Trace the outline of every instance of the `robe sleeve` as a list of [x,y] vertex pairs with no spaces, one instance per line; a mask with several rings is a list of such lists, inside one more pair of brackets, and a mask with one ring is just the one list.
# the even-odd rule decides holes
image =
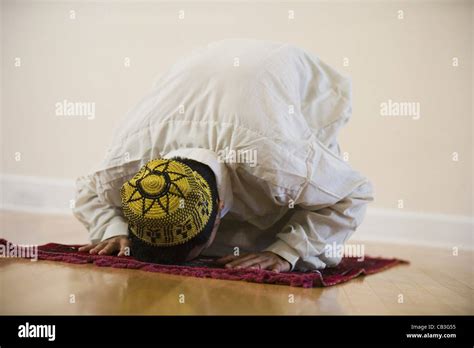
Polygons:
[[292,267],[301,270],[323,269],[329,266],[336,266],[342,259],[335,253],[328,253],[327,246],[343,245],[362,222],[366,212],[367,204],[373,200],[373,190],[372,185],[367,179],[351,169],[348,164],[319,142],[316,149],[319,153],[314,173],[311,173],[309,182],[294,203],[294,211],[289,220],[277,235],[277,241],[265,249],[276,253],[291,263]]
[[[98,196],[97,189],[97,185],[98,177],[93,174],[88,176],[83,176],[77,179],[76,184],[76,200],[73,212],[74,216],[85,226],[89,233],[89,240],[93,243],[99,242],[115,236],[128,236],[128,225],[122,213],[121,207],[106,201]],[[119,194],[117,191],[115,194]]]

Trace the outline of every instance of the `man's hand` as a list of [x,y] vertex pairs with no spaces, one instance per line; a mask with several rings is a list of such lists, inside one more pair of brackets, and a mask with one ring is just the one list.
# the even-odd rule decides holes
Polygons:
[[240,256],[229,255],[219,259],[216,261],[220,264],[224,264],[226,268],[232,268],[239,269],[243,268],[256,269],[269,270],[277,273],[290,271],[291,267],[290,263],[278,255],[272,252],[268,251],[263,251],[265,252],[252,253]]
[[90,254],[109,255],[115,253],[119,250],[118,256],[125,256],[130,254],[125,252],[129,246],[130,242],[127,236],[117,236],[116,237],[112,237],[103,241],[99,243],[93,243],[79,248],[79,251],[89,251]]

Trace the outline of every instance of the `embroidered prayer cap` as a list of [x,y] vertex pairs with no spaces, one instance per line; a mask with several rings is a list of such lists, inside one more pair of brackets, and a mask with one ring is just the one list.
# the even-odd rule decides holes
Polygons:
[[209,184],[199,173],[180,161],[169,159],[154,159],[145,164],[132,179],[123,184],[121,190],[122,206],[125,217],[128,219],[129,229],[136,237],[147,244],[160,247],[168,247],[186,243],[203,231],[210,218],[213,207],[213,201]]

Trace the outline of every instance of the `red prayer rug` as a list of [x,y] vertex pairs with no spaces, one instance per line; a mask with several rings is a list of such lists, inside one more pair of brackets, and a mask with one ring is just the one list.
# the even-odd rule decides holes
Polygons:
[[[167,265],[150,263],[138,261],[131,257],[106,256],[92,255],[87,252],[79,252],[78,248],[82,245],[68,245],[49,243],[44,245],[38,246],[37,257],[40,260],[56,261],[77,264],[86,264],[91,263],[100,267],[107,267],[133,269],[138,269],[144,271],[170,274],[203,278],[210,278],[228,280],[237,280],[257,283],[274,284],[308,288],[330,286],[345,282],[362,275],[367,275],[379,272],[400,264],[408,264],[408,262],[400,259],[390,259],[366,256],[361,262],[355,257],[344,257],[338,266],[318,271],[278,273],[264,270],[236,269],[227,269],[215,263],[215,259],[207,257],[198,259],[184,265]],[[0,244],[6,249],[11,244],[4,239],[0,239]]]

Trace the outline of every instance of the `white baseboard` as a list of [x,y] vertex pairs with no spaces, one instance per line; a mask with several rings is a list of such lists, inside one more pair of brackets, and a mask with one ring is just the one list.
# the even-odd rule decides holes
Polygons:
[[52,178],[11,175],[0,175],[0,209],[4,210],[51,214],[72,214],[70,206],[70,201],[74,199],[75,193],[74,180],[69,180]]
[[[469,216],[461,216],[441,214],[410,212],[400,210],[375,208],[369,207],[366,218],[352,238],[359,241],[368,241],[404,244],[411,244],[440,247],[474,249],[473,233],[474,229],[473,217]],[[0,175],[0,209],[5,210],[49,214],[71,214],[70,201],[75,198],[74,180],[34,177],[29,177],[13,175]]]
[[460,249],[474,249],[474,225],[472,217],[466,216],[411,212],[407,212],[400,210],[391,209],[369,208],[366,216],[362,224],[353,236],[353,239],[360,241],[373,241],[390,243],[419,245],[448,248],[456,247]]

